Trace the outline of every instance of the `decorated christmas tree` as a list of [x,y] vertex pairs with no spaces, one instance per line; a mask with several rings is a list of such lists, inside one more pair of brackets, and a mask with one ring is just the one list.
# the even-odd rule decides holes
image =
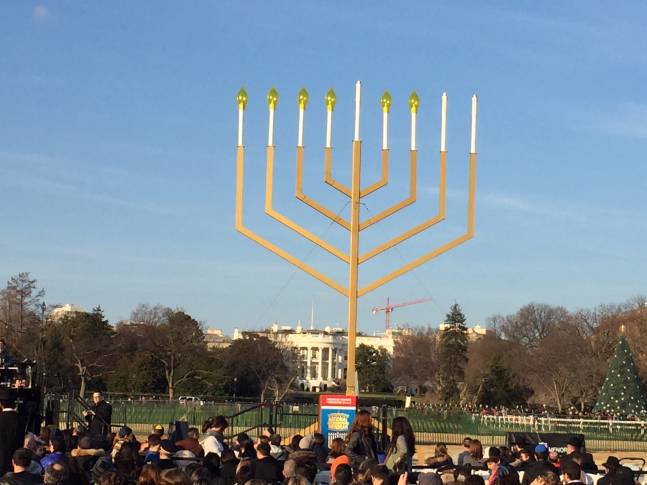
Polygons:
[[636,368],[630,348],[623,332],[620,336],[609,364],[607,375],[598,396],[594,411],[623,416],[639,416],[647,414],[647,402],[642,391]]

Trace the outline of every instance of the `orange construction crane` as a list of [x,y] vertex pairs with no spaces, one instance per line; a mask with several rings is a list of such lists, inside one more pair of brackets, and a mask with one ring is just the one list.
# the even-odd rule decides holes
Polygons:
[[371,310],[373,314],[383,311],[385,312],[385,329],[391,329],[391,314],[394,310],[394,309],[422,303],[427,302],[432,300],[432,297],[423,298],[405,302],[394,304],[389,303],[391,298],[387,297],[385,307],[375,307]]

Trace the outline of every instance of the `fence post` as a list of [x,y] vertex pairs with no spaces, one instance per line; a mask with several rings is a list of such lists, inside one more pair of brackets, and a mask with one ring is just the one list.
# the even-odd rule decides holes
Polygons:
[[387,406],[383,404],[381,408],[381,428],[382,426],[381,435],[381,441],[382,447],[385,452],[387,451],[388,443],[388,438],[387,434],[388,426],[388,410]]

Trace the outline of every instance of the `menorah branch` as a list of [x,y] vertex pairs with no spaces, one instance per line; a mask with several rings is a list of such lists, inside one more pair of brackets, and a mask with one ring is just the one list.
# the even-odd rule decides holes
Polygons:
[[424,255],[362,288],[358,292],[358,297],[361,297],[383,285],[446,252],[473,238],[475,230],[475,216],[474,218],[475,204],[476,176],[476,153],[470,153],[470,168],[468,198],[467,231],[462,235],[455,239]]
[[381,177],[378,181],[364,189],[360,189],[360,198],[367,196],[376,191],[380,189],[388,184],[389,174],[389,149],[382,149],[381,164]]
[[271,146],[267,148],[266,188],[265,209],[266,214],[291,229],[298,234],[312,242],[348,264],[349,258],[347,254],[331,245],[282,214],[273,208],[273,191],[274,169],[274,147]]
[[250,239],[317,279],[323,283],[329,286],[344,296],[348,297],[349,290],[336,282],[274,244],[268,241],[243,225],[243,217],[244,171],[244,147],[239,145],[237,149],[236,193],[236,205],[235,222],[236,230]]
[[410,150],[410,176],[409,193],[408,197],[402,200],[396,204],[361,223],[359,230],[361,231],[386,218],[394,214],[400,210],[412,204],[416,201],[417,173],[417,150]]
[[429,228],[444,220],[446,211],[446,152],[440,152],[439,201],[437,214],[431,218],[400,235],[384,243],[370,251],[360,256],[359,263],[361,264],[389,249],[424,231]]
[[332,147],[325,147],[324,166],[324,182],[337,190],[343,194],[350,198],[351,196],[351,189],[344,184],[339,182],[332,177]]
[[296,187],[295,192],[296,198],[347,230],[350,230],[350,223],[339,215],[333,212],[321,204],[320,204],[310,197],[304,194],[303,189],[303,162],[304,154],[303,147],[297,147],[296,181]]

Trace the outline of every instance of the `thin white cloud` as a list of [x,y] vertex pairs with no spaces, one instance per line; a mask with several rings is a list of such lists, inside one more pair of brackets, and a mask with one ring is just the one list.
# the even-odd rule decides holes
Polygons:
[[39,4],[34,7],[32,11],[32,18],[35,23],[41,24],[47,21],[49,17],[49,11],[47,7],[43,4]]

